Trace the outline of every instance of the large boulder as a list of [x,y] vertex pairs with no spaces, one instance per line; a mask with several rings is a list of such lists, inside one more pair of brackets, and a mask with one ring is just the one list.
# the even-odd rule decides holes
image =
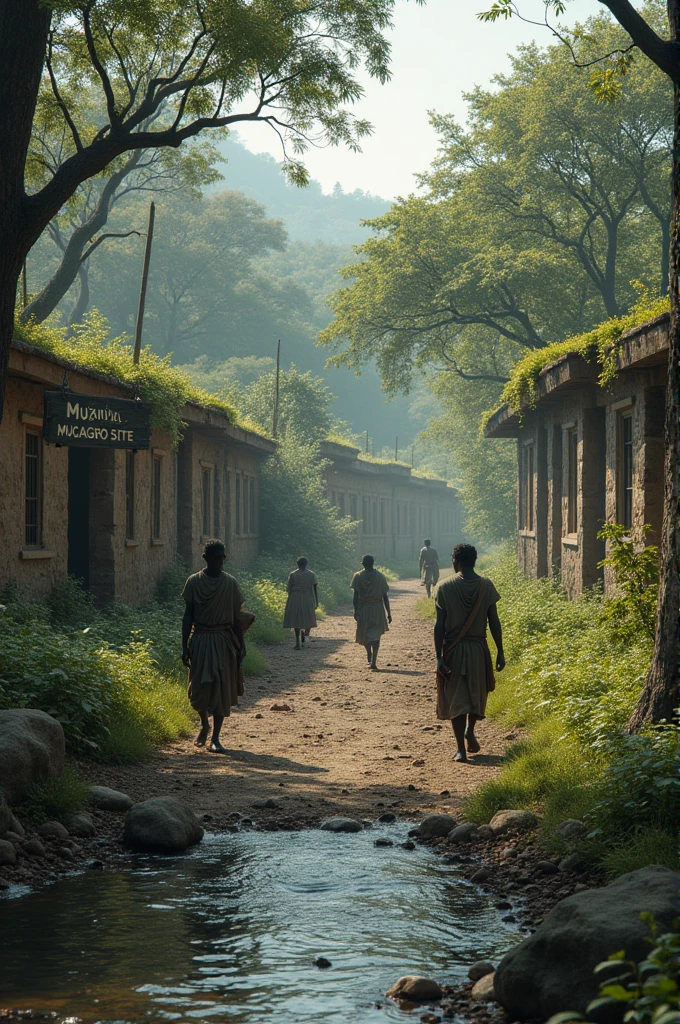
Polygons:
[[12,826],[15,819],[14,818],[4,793],[0,789],[0,836],[4,835],[7,831],[12,830]]
[[648,954],[649,927],[640,920],[644,911],[652,914],[661,932],[669,930],[680,912],[680,876],[667,868],[655,865],[629,873],[603,888],[579,892],[558,903],[534,933],[510,951],[501,962],[494,977],[495,998],[515,1017],[545,1019],[558,1012],[569,1010],[584,1013],[589,1002],[598,994],[603,977],[593,975],[594,968],[613,953],[625,949],[626,959],[641,960]]
[[55,718],[40,710],[22,709],[0,710],[0,779],[10,805],[19,802],[26,796],[32,784],[42,783],[58,775],[64,770],[65,742],[62,726]]
[[456,820],[451,815],[437,813],[433,813],[426,816],[420,823],[415,830],[415,834],[421,838],[439,838],[444,837],[450,834],[457,824]]
[[323,830],[338,833],[355,833],[363,831],[362,823],[354,819],[343,817],[334,817],[324,821],[319,827]]
[[89,795],[91,804],[96,808],[105,811],[125,813],[134,805],[132,799],[126,794],[111,788],[103,786],[94,785],[90,787]]
[[526,831],[532,829],[538,824],[538,820],[535,814],[528,810],[501,810],[494,815],[489,823],[489,825],[494,834],[498,835],[510,831]]
[[133,805],[127,813],[125,820],[123,840],[128,847],[138,851],[168,853],[182,852],[202,839],[204,831],[192,810],[172,796],[157,796]]

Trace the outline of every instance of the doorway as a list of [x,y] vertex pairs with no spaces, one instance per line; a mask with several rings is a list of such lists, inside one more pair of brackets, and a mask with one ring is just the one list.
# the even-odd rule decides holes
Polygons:
[[68,528],[67,533],[68,549],[67,572],[81,581],[87,590],[90,584],[90,449],[73,447],[69,449],[68,466]]

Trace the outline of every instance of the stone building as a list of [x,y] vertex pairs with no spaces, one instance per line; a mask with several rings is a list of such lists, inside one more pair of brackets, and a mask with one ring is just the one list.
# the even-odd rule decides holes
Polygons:
[[116,599],[135,603],[151,595],[161,572],[179,556],[192,568],[201,567],[201,544],[216,534],[226,541],[230,561],[238,566],[250,563],[258,553],[259,474],[262,460],[275,450],[275,442],[232,425],[219,410],[190,403],[181,410],[186,426],[181,443],[176,447],[167,431],[153,429],[149,449],[137,450],[105,447],[80,447],[47,443],[44,437],[43,404],[45,391],[58,392],[68,375],[68,391],[97,398],[134,398],[132,389],[115,379],[68,362],[18,340],[12,345],[4,415],[0,429],[0,588],[11,580],[38,599],[68,572],[82,579],[100,604]]
[[[616,376],[606,388],[597,383],[601,367],[595,362],[587,362],[577,353],[566,354],[542,370],[538,382],[538,398],[535,407],[518,412],[505,405],[491,417],[485,431],[489,438],[517,438],[518,466],[517,535],[518,565],[528,575],[536,579],[558,571],[569,597],[575,597],[604,577],[597,563],[605,556],[604,543],[596,538],[604,521],[622,523],[640,543],[644,523],[653,527],[644,540],[649,544],[659,543],[663,509],[664,417],[669,318],[666,314],[627,333],[618,342],[614,353]],[[611,593],[612,581],[608,572],[604,578],[605,590]]]
[[462,513],[459,499],[455,490],[442,480],[426,478],[403,464],[372,461],[361,457],[360,448],[328,441],[322,444],[321,453],[327,464],[325,475],[329,500],[339,511],[357,521],[356,550],[358,558],[368,551],[379,561],[417,559],[424,537],[430,537],[443,559],[462,538]]

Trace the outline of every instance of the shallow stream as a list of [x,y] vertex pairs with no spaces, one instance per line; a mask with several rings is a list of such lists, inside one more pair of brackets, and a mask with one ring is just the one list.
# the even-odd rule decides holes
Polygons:
[[[372,828],[360,834],[336,835],[320,831],[209,834],[189,855],[179,858],[140,858],[135,869],[106,873],[90,871],[28,895],[15,891],[0,901],[0,1007],[54,1011],[88,1021],[200,1021],[239,1024],[325,1022],[360,1024],[410,1019],[383,994],[400,975],[424,973],[446,983],[465,979],[468,966],[477,959],[495,960],[519,938],[488,899],[425,848],[408,851],[395,844],[406,837],[405,826]],[[331,960],[332,968],[321,970],[311,964],[319,955]],[[395,840],[391,848],[374,847],[378,836]]]

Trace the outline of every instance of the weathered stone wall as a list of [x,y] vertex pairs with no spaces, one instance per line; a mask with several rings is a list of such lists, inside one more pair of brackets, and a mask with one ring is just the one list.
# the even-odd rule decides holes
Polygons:
[[357,558],[366,553],[373,554],[377,561],[416,560],[424,538],[429,537],[445,563],[454,545],[462,540],[460,502],[455,492],[442,481],[430,480],[412,475],[409,468],[398,464],[383,464],[357,459],[352,450],[337,452],[339,446],[329,445],[323,448],[323,454],[332,461],[325,473],[329,500],[340,512],[357,520],[356,539]]
[[[150,449],[134,453],[134,534],[127,537],[126,498],[126,451],[110,449],[80,449],[43,444],[40,440],[42,533],[37,544],[25,544],[25,430],[41,432],[44,390],[58,390],[65,370],[59,361],[19,346],[12,350],[4,420],[0,426],[0,587],[11,581],[39,599],[68,573],[73,553],[77,548],[83,573],[99,605],[115,599],[134,604],[151,596],[164,569],[179,555],[193,570],[202,567],[201,552],[205,539],[202,515],[202,472],[205,463],[212,467],[211,521],[209,535],[224,538],[232,564],[247,565],[257,556],[259,545],[259,481],[261,460],[276,446],[229,424],[218,413],[198,407],[186,407],[187,418],[194,421],[177,449],[168,434],[157,430],[152,433]],[[91,395],[126,395],[126,391],[109,379],[70,369],[68,389]],[[81,511],[83,534],[72,528],[71,551],[69,555],[69,452],[82,456],[80,482],[71,495],[71,507]],[[160,459],[160,535],[154,536],[153,483],[154,459]],[[245,480],[254,515],[236,516],[237,478],[243,499]]]

